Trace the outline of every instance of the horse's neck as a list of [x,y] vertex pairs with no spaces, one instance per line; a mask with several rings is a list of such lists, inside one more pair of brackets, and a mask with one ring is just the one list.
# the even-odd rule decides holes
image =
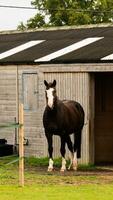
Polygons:
[[54,109],[58,109],[62,101],[57,97],[56,98],[54,104]]
[[46,107],[48,112],[51,114],[52,114],[55,113],[53,114],[57,113],[57,111],[60,107],[62,101],[58,99],[60,98],[56,97],[54,104],[53,110],[52,108],[51,110],[48,106]]

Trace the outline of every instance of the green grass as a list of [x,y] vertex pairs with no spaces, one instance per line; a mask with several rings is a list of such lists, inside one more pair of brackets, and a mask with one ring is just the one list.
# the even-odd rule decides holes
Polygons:
[[112,200],[113,198],[113,185],[98,185],[100,186],[94,185],[74,186],[70,186],[48,185],[34,185],[32,186],[26,186],[23,188],[22,188],[15,186],[0,186],[0,199],[3,200],[22,200],[32,200],[30,199],[37,200],[70,200],[94,200]]
[[[43,158],[39,158],[31,157],[29,158],[25,158],[25,162],[26,166],[33,166],[31,167],[35,166],[34,167],[38,166],[42,167],[46,166],[47,168],[48,164],[48,158],[47,157]],[[96,169],[96,166],[92,164],[85,165],[84,163],[84,165],[80,165],[79,164],[78,169],[83,170],[92,170]],[[54,166],[57,167],[61,167],[61,158],[55,158],[54,161]],[[69,164],[69,160],[67,160],[67,167]]]
[[[48,165],[49,159],[47,157],[43,158],[28,157],[30,158],[25,158],[25,164],[28,168],[29,166],[32,167],[36,167],[38,166],[43,167],[47,167]],[[12,156],[0,157],[0,166],[2,166],[12,163],[13,165],[13,163],[18,165],[18,162],[17,161],[19,160],[17,156],[16,155]],[[79,164],[78,169],[83,170],[92,170],[96,169],[96,166],[91,164],[87,164],[89,165],[80,165]],[[61,158],[55,158],[54,161],[54,165],[55,167],[59,167],[60,169],[61,165]],[[69,160],[67,160],[67,167],[69,164]]]
[[[31,157],[29,158],[25,158],[25,162],[26,166],[36,166],[34,167],[38,166],[42,167],[46,166],[47,168],[49,160],[47,157],[43,158],[39,158]],[[61,158],[55,158],[54,161],[54,166],[56,167],[60,167],[61,165]],[[68,160],[67,163],[68,165]]]
[[[96,166],[90,165],[80,165],[78,172],[68,171],[64,173],[59,172],[60,163],[60,159],[55,159],[55,165],[56,169],[52,173],[47,172],[48,158],[26,158],[25,161],[25,187],[23,188],[18,186],[18,163],[17,156],[10,157],[0,158],[0,199],[3,200],[41,200],[76,200],[109,200],[113,199],[113,174],[107,175],[101,174],[99,175],[94,172],[97,170]],[[17,162],[12,162],[16,160]]]

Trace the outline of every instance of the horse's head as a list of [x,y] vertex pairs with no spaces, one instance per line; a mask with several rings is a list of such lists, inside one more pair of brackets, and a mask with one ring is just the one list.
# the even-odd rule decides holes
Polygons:
[[55,101],[57,97],[56,94],[56,80],[54,80],[54,81],[49,83],[45,80],[44,79],[44,83],[46,87],[46,92],[45,90],[46,96],[46,100],[47,104],[49,107],[49,108],[53,109],[54,107]]

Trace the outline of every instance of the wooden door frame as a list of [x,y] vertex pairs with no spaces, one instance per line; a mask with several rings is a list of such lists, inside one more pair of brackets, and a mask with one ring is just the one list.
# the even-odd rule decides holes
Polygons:
[[[105,159],[105,161],[103,161],[96,159],[95,151],[96,153],[95,149],[94,147],[94,162],[95,164],[97,161],[97,164],[102,162],[106,164],[107,164],[107,161],[108,163],[113,162],[113,161],[108,161]],[[106,71],[108,72],[104,71],[99,73],[102,74],[102,78],[105,73],[105,77],[108,77],[109,78],[107,73],[109,73],[109,75],[113,75],[113,71]],[[94,145],[95,147],[96,141],[95,137],[96,133],[95,131],[96,131],[95,129],[94,132]],[[95,77],[94,80],[96,84],[96,77],[97,73],[94,73],[95,76],[93,77]],[[96,106],[96,102],[94,102],[94,109]],[[95,120],[94,123],[94,129],[96,125],[96,124]],[[96,116],[96,110],[95,112],[95,118]],[[94,91],[95,91],[96,94],[96,87]],[[108,119],[110,115],[109,116],[110,112],[108,115]],[[104,116],[103,113],[102,116]],[[113,81],[112,78],[111,80]],[[98,88],[98,83],[97,86]],[[95,95],[94,98],[95,100]],[[108,89],[108,86],[107,87]],[[102,92],[102,89],[101,90]],[[98,117],[98,114],[97,115]]]
[[94,164],[95,162],[95,129],[94,131],[95,127],[94,129],[95,125],[95,73],[93,72],[94,73],[89,73],[90,77],[90,89],[89,87],[90,91],[89,104],[89,117],[90,121],[89,125],[90,123],[89,130],[89,163]]

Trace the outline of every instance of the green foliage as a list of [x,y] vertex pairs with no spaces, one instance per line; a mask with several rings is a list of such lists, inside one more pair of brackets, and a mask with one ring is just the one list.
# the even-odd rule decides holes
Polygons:
[[44,19],[43,15],[37,14],[36,14],[34,18],[30,18],[27,22],[27,27],[25,28],[31,28],[29,29],[38,28],[44,25],[45,21],[44,23]]
[[30,18],[25,25],[21,22],[19,26],[18,27],[19,30],[31,29],[36,28],[51,26],[78,25],[90,24],[105,23],[112,22],[113,20],[113,1],[111,0],[34,0],[30,3],[37,9],[37,14],[33,17],[35,18]]
[[[39,167],[37,166],[42,167],[47,167],[48,165],[49,159],[47,157],[43,158],[29,157],[27,158],[25,158],[25,166],[28,167]],[[88,171],[86,170],[92,171],[90,170],[95,170],[97,169],[95,165],[91,164],[80,164],[78,167],[79,170],[86,171],[84,170]],[[61,158],[55,158],[54,161],[54,166],[60,168],[61,166]],[[67,166],[68,168],[70,162],[68,159],[67,162]]]
[[[42,158],[28,157],[30,158],[25,158],[25,165],[29,167],[29,166],[34,167],[38,167],[36,166],[43,167],[45,166],[46,168],[48,166],[49,158],[45,157],[46,158]],[[60,167],[61,165],[61,158],[55,158],[54,161],[54,166],[56,167]]]
[[84,171],[88,171],[97,170],[97,167],[93,164],[80,164],[78,167],[79,170]]
[[48,164],[48,159],[46,158],[39,158],[31,157],[29,158],[25,158],[25,165],[28,166],[34,167],[41,166],[47,166]]
[[[47,157],[38,158],[34,157],[25,157],[25,167],[46,167],[48,166],[49,158]],[[14,155],[10,156],[0,157],[0,167],[7,168],[7,166],[17,166],[19,161],[19,157],[17,155]],[[92,164],[89,164],[85,165],[81,164],[78,166],[79,170],[95,170],[96,168],[96,166]],[[61,166],[61,158],[54,158],[54,166],[60,168]],[[67,160],[67,168],[68,166],[70,162],[71,161]]]
[[0,167],[5,167],[9,165],[9,164],[13,164],[14,162],[14,164],[17,163],[18,163],[19,159],[20,158],[16,155],[12,155],[10,156],[0,157]]
[[22,21],[20,24],[20,26],[19,24],[17,28],[18,30],[22,30],[31,29],[38,28],[42,27],[45,23],[44,18],[44,16],[40,14],[37,14],[33,17],[35,18],[31,18],[26,22],[28,23],[24,25]]

